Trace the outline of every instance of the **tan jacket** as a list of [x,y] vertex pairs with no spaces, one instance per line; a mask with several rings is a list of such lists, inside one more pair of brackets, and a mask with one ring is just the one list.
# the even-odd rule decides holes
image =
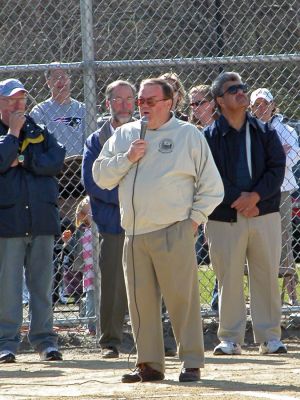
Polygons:
[[206,140],[200,131],[190,123],[184,122],[173,117],[157,130],[147,130],[145,139],[148,143],[146,155],[139,162],[133,197],[133,185],[137,164],[129,161],[126,154],[132,142],[140,137],[140,122],[136,121],[122,126],[115,133],[105,144],[98,158],[93,164],[93,179],[102,188],[112,189],[119,184],[119,194],[121,214],[121,223],[127,234],[131,235],[133,231],[134,212],[135,214],[135,234],[142,234],[162,229],[176,222],[191,218],[199,224],[207,221],[207,217],[222,200],[224,194],[222,181],[216,167]]

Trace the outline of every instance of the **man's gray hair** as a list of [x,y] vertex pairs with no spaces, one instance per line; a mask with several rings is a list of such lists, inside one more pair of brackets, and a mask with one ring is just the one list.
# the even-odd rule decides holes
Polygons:
[[127,86],[131,88],[133,95],[134,98],[136,94],[136,89],[134,85],[128,81],[124,80],[116,80],[118,81],[111,82],[107,87],[105,92],[105,96],[106,100],[110,100],[113,90],[118,86]]
[[211,86],[211,92],[214,99],[223,95],[223,84],[229,81],[233,81],[242,80],[241,76],[238,73],[234,72],[223,72],[214,80]]

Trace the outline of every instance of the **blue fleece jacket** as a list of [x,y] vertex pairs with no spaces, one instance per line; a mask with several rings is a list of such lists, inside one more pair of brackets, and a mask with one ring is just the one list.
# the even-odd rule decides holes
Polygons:
[[97,225],[99,232],[115,234],[123,232],[120,223],[120,212],[118,194],[118,188],[111,190],[103,190],[99,188],[94,181],[92,175],[92,167],[95,160],[97,159],[104,144],[111,134],[110,129],[110,122],[108,119],[100,129],[91,134],[87,139],[85,143],[84,148],[82,167],[82,177],[84,186],[87,193],[90,197],[91,206],[93,219]]

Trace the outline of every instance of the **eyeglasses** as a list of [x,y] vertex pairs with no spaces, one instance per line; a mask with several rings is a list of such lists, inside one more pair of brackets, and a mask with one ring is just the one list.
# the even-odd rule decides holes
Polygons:
[[190,103],[190,107],[198,107],[209,102],[208,100],[204,99],[200,101],[197,101]]
[[53,74],[54,73],[50,74],[48,79],[54,81],[54,82],[61,81],[66,81],[71,78],[70,77],[68,74],[65,73]]
[[154,107],[157,103],[162,101],[171,100],[166,98],[160,99],[158,100],[153,97],[150,97],[146,99],[144,98],[138,98],[136,101],[136,105],[140,107],[141,106],[145,104],[146,104],[150,107]]
[[134,97],[123,98],[121,97],[117,97],[112,99],[111,100],[111,101],[119,105],[124,103],[122,102],[124,102],[128,104],[133,103],[135,101]]
[[235,94],[240,90],[242,90],[244,94],[245,93],[248,91],[248,85],[246,84],[241,84],[237,85],[233,85],[229,87],[224,91],[222,95],[218,96],[220,97],[224,96],[226,93],[231,94]]

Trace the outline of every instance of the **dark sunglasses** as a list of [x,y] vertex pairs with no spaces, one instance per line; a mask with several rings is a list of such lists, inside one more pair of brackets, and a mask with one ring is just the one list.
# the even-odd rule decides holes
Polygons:
[[190,103],[190,107],[196,107],[194,106],[198,107],[209,102],[208,100],[204,99],[200,101],[197,101]]
[[246,84],[240,84],[238,85],[233,85],[227,88],[222,95],[218,96],[220,97],[224,96],[226,93],[231,94],[235,94],[240,90],[242,90],[244,94],[248,92],[248,85]]

